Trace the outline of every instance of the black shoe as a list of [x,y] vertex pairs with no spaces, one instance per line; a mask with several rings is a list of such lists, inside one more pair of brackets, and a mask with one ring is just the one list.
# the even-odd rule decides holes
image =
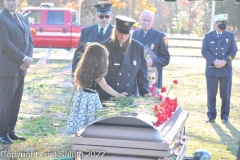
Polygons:
[[26,141],[26,138],[19,136],[15,133],[9,133],[9,137],[13,140],[17,140]]
[[229,123],[229,120],[227,119],[222,119],[222,123]]
[[0,142],[4,144],[12,144],[13,142],[8,135],[4,135],[6,136],[0,136]]
[[207,123],[215,123],[215,119],[213,119],[209,118],[206,122]]

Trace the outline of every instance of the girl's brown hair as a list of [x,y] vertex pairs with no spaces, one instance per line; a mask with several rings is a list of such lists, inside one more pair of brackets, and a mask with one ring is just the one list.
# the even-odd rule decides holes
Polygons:
[[108,53],[107,49],[103,45],[96,43],[91,43],[91,44],[87,46],[77,66],[76,70],[74,74],[75,78],[75,86],[78,88],[85,88],[90,87],[94,85],[96,85],[97,82],[96,79],[104,78],[102,77],[106,76],[108,69]]

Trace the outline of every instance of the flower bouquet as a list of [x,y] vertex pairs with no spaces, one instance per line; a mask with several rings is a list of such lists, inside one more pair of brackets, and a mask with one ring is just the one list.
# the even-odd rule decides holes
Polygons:
[[[172,115],[176,109],[178,105],[177,100],[177,98],[173,99],[169,98],[168,95],[175,84],[179,84],[177,80],[174,80],[172,85],[167,93],[165,92],[167,91],[166,87],[162,87],[160,90],[161,93],[159,95],[148,97],[136,97],[138,98],[130,97],[115,97],[110,99],[110,101],[106,101],[102,104],[107,107],[105,107],[98,111],[97,115],[100,119],[121,115],[130,115],[134,116],[138,114],[146,114],[154,116],[156,119],[152,121],[153,125],[153,126],[158,127],[172,117]],[[149,109],[152,105],[154,109]]]
[[162,87],[160,93],[159,97],[160,101],[158,105],[154,105],[154,112],[153,110],[154,115],[157,119],[155,123],[154,122],[154,126],[158,127],[159,126],[165,122],[170,118],[172,117],[172,115],[175,111],[178,105],[177,100],[177,98],[173,99],[171,99],[168,97],[168,93],[169,95],[171,89],[172,89],[174,84],[178,84],[178,81],[176,80],[174,80],[172,85],[171,86],[171,87],[167,93],[166,97],[164,97],[161,93],[165,93],[166,91],[166,87]]

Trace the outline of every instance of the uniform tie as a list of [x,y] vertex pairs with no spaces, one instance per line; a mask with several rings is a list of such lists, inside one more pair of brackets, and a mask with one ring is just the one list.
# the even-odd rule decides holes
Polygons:
[[14,14],[13,14],[18,24],[22,27],[23,27],[22,24],[19,19],[17,15],[16,14],[15,12]]
[[147,33],[148,32],[144,32],[143,35],[143,37],[145,37]]
[[99,34],[99,36],[100,40],[103,36],[103,30],[105,29],[101,28]]
[[218,34],[218,38],[220,39],[221,35],[222,34]]

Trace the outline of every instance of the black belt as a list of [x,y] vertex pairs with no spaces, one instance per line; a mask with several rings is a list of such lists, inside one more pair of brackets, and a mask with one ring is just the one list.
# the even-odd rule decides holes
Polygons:
[[82,90],[89,93],[99,93],[97,91],[93,89],[86,88]]

